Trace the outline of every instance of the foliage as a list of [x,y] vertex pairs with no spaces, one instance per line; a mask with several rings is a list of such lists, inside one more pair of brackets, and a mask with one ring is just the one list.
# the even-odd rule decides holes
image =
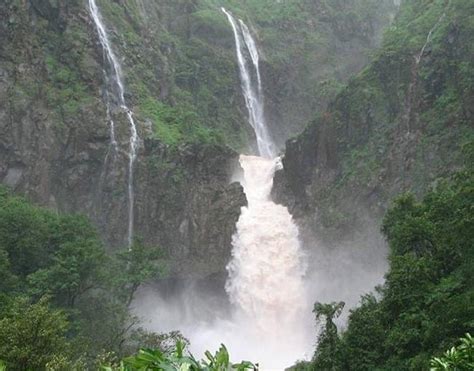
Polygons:
[[337,370],[339,365],[337,364],[339,358],[338,356],[340,345],[340,340],[337,333],[337,327],[334,321],[341,314],[345,304],[344,302],[325,304],[317,302],[314,306],[313,312],[315,313],[317,322],[324,318],[325,322],[324,328],[318,338],[318,346],[313,358],[313,368],[319,370]]
[[230,369],[234,369],[240,371],[251,370],[255,370],[258,368],[251,363],[245,361],[238,364],[232,364],[227,350],[223,344],[214,355],[208,351],[205,354],[207,359],[200,362],[195,359],[193,355],[186,353],[186,343],[178,341],[174,348],[166,351],[149,349],[142,349],[135,355],[123,359],[119,366],[102,366],[103,371],[122,371],[145,370],[155,371],[168,370],[211,371],[225,371]]
[[[471,44],[465,44],[474,32],[474,11],[470,0],[447,1],[443,0],[424,1],[403,1],[393,24],[385,32],[381,48],[374,52],[372,61],[340,91],[324,113],[317,115],[312,124],[293,142],[285,160],[297,170],[286,170],[289,179],[294,173],[298,179],[291,186],[293,193],[312,210],[316,210],[321,221],[316,227],[318,236],[328,240],[339,240],[341,236],[351,238],[353,232],[365,228],[366,210],[378,217],[396,194],[410,189],[418,198],[441,176],[447,176],[460,168],[467,159],[462,147],[474,140],[472,100],[474,96],[473,73],[474,49]],[[318,177],[328,172],[335,175],[325,186]],[[303,166],[295,164],[299,159]],[[302,198],[307,194],[313,197]]]
[[[396,199],[384,218],[383,229],[390,247],[390,268],[384,285],[378,289],[377,295],[363,296],[361,306],[351,311],[347,329],[339,338],[335,325],[326,325],[325,337],[320,339],[313,363],[316,369],[359,370],[427,369],[431,358],[463,334],[473,330],[474,306],[474,222],[472,210],[474,203],[474,172],[469,168],[448,179],[439,180],[435,188],[428,193],[420,203],[413,195],[405,194]],[[443,362],[441,357],[438,364],[460,361],[461,354],[472,345],[472,338],[468,337],[460,349],[448,351]],[[317,304],[316,310],[329,318],[336,308],[332,306]]]
[[434,358],[430,361],[431,371],[453,370],[466,371],[474,369],[474,339],[469,333],[460,339],[460,344],[457,346],[453,346],[452,348],[445,352],[443,356]]
[[[45,57],[45,63],[48,74],[48,85],[46,85],[46,96],[48,104],[59,114],[62,120],[66,120],[69,116],[77,115],[80,111],[81,107],[89,105],[92,101],[90,92],[87,86],[81,79],[79,72],[79,68],[75,62],[74,65],[61,62],[62,57],[62,53],[57,50],[53,50],[50,54]],[[50,43],[53,39],[60,45],[62,37],[50,33]],[[78,54],[82,52],[78,47]],[[53,44],[55,49],[58,46]]]
[[67,317],[63,311],[50,309],[47,297],[44,297],[37,302],[32,304],[27,298],[21,297],[12,300],[10,305],[2,311],[2,317],[0,320],[0,353],[7,364],[9,370],[28,370],[26,369],[38,370],[43,369],[45,364],[53,359],[55,356],[66,353],[69,345],[66,336],[66,332],[68,328]]
[[174,146],[183,142],[194,143],[205,143],[205,144],[222,142],[223,138],[219,136],[218,132],[203,126],[197,113],[193,111],[193,107],[188,105],[180,105],[172,107],[155,100],[148,98],[140,106],[140,112],[146,117],[152,120],[154,125],[154,134],[156,138],[165,143]]
[[117,264],[115,268],[116,272],[121,272],[117,279],[116,284],[120,290],[119,291],[126,294],[124,300],[129,306],[132,301],[134,294],[141,284],[153,278],[158,278],[165,273],[166,266],[163,258],[163,254],[161,249],[157,247],[146,247],[137,239],[131,248],[117,254]]
[[[114,255],[107,254],[95,230],[85,216],[61,215],[32,205],[23,198],[13,196],[4,188],[0,188],[0,282],[0,353],[11,369],[44,369],[47,362],[49,369],[85,369],[94,363],[94,359],[104,348],[124,356],[126,350],[135,351],[137,339],[145,340],[145,334],[132,329],[138,326],[137,319],[130,316],[128,307],[133,299],[133,295],[142,283],[165,274],[165,261],[159,248],[147,248],[137,240],[131,249]],[[157,347],[158,343],[150,341],[161,337],[162,344],[166,344],[166,336],[147,333],[146,339]]]
[[[272,99],[284,101],[287,96],[293,101],[304,102],[306,117],[298,117],[299,130],[311,114],[313,107],[321,108],[334,94],[352,70],[360,68],[344,53],[330,46],[342,41],[353,52],[357,49],[358,59],[366,60],[371,43],[382,24],[386,24],[394,7],[391,0],[356,0],[312,3],[305,0],[276,2],[267,0],[251,1],[220,0],[166,1],[162,3],[125,1],[117,2],[103,0],[99,4],[107,28],[114,31],[110,35],[116,54],[123,57],[124,76],[131,104],[137,108],[137,119],[152,122],[152,136],[172,146],[186,142],[206,143],[210,141],[228,145],[238,150],[246,149],[252,134],[247,126],[241,93],[232,30],[219,7],[225,6],[248,23],[262,46],[262,71],[265,63],[268,85],[282,85]],[[281,84],[275,76],[291,76]],[[295,114],[301,113],[295,108]]]
[[176,343],[180,342],[185,344],[189,344],[189,341],[178,331],[173,331],[169,333],[156,333],[147,331],[141,328],[133,330],[127,343],[127,354],[132,354],[136,353],[141,349],[158,349],[164,352],[170,352],[175,348]]
[[343,336],[342,354],[345,356],[344,363],[349,369],[360,370],[366,370],[370,369],[376,365],[382,364],[384,357],[383,344],[385,333],[381,319],[380,307],[376,298],[374,295],[366,295],[362,298],[360,307],[351,311],[349,319],[349,325],[347,330]]

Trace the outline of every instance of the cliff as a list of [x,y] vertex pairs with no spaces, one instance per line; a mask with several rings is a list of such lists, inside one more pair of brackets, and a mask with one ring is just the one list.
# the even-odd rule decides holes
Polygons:
[[287,142],[283,161],[284,169],[277,174],[273,194],[276,199],[289,206],[303,228],[303,233],[308,240],[323,240],[329,245],[339,245],[344,242],[367,239],[371,235],[378,235],[379,223],[390,199],[401,192],[412,191],[421,196],[440,176],[447,175],[459,169],[465,161],[463,147],[473,140],[474,105],[473,64],[474,50],[469,40],[473,32],[472,5],[469,1],[434,1],[428,5],[421,1],[405,2],[394,24],[385,34],[382,47],[377,51],[371,64],[349,82],[331,103],[326,111],[319,115],[301,135]]
[[[187,1],[97,0],[113,48],[122,66],[126,101],[134,115],[140,139],[134,173],[134,231],[146,245],[159,244],[169,253],[173,276],[201,278],[223,273],[230,253],[230,242],[241,207],[247,203],[241,187],[231,183],[232,172],[237,168],[237,152],[248,151],[254,141],[241,92],[232,31],[219,7],[224,5],[246,20],[257,37],[264,56],[262,63],[267,100],[267,110],[275,137],[281,143],[291,134],[299,131],[313,114],[321,110],[343,81],[367,61],[369,50],[377,45],[383,26],[389,23],[394,10],[392,1],[352,1],[335,3],[295,1],[291,3],[218,1]],[[127,191],[130,130],[126,111],[110,97],[107,87],[110,71],[86,0],[57,1],[51,0],[6,0],[0,6],[0,180],[17,192],[40,204],[62,212],[87,214],[93,221],[109,248],[126,245],[128,204]],[[111,119],[115,122],[118,151],[112,150],[109,124]]]

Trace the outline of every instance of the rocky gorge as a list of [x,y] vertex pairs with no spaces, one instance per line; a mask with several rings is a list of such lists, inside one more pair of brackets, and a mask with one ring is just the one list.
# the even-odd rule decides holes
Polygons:
[[[237,163],[237,151],[252,145],[253,134],[247,123],[243,100],[240,90],[231,31],[219,10],[210,2],[186,2],[100,1],[100,5],[115,49],[124,66],[125,97],[134,111],[140,139],[135,175],[135,232],[145,244],[160,244],[170,255],[174,272],[181,277],[204,277],[215,274],[222,275],[230,253],[230,242],[241,207],[247,203],[241,187],[230,182]],[[0,175],[3,183],[38,203],[66,213],[83,213],[91,217],[110,248],[124,245],[126,238],[127,188],[127,157],[128,127],[126,113],[116,103],[108,113],[104,76],[108,68],[85,0],[67,1],[32,0],[3,2],[0,8],[2,21],[1,64],[1,154]],[[329,8],[321,3],[307,8],[303,17],[319,16],[312,22],[296,17],[291,6],[275,9],[276,20],[264,19],[260,8],[236,7],[241,15],[254,11],[257,16],[251,24],[257,31],[261,28],[262,50],[269,49],[262,62],[263,78],[265,82],[268,114],[277,141],[281,144],[290,133],[298,132],[315,112],[323,107],[333,93],[333,86],[340,84],[367,61],[367,51],[377,45],[383,25],[390,20],[390,14],[377,18],[391,5],[389,1],[373,9],[361,8],[359,16],[367,21],[348,26],[340,16],[345,4]],[[312,97],[306,100],[307,88],[297,81],[324,86],[325,98]],[[120,151],[114,154],[110,147],[109,118],[114,119]],[[279,38],[279,33],[303,42],[286,51],[287,42]],[[321,41],[339,44],[335,52],[326,45],[326,52],[317,48]],[[316,28],[322,27],[319,40],[313,39]],[[313,58],[316,63],[314,70],[305,64]],[[318,54],[324,56],[326,62],[317,60]],[[272,21],[283,29],[272,28]],[[342,62],[333,66],[332,58]]]
[[319,370],[471,370],[473,357],[474,282],[473,169],[474,160],[474,8],[471,0],[7,0],[0,3],[0,370],[139,370],[146,369],[220,371],[229,369],[314,371]]

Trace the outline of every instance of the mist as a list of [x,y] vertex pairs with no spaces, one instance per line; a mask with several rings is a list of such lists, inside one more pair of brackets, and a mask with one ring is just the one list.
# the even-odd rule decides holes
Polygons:
[[360,244],[345,244],[326,246],[313,235],[301,237],[298,226],[287,208],[274,202],[271,196],[275,171],[282,167],[277,152],[277,147],[265,114],[265,92],[260,71],[260,49],[248,26],[231,12],[221,8],[233,33],[242,92],[248,115],[248,123],[255,135],[257,147],[253,156],[240,155],[241,171],[236,172],[233,179],[241,182],[249,205],[242,208],[232,241],[232,256],[227,266],[227,278],[224,290],[214,290],[197,282],[189,282],[179,291],[166,295],[158,288],[142,289],[134,303],[134,313],[141,318],[145,328],[155,332],[167,332],[179,330],[190,342],[190,350],[197,357],[202,356],[206,350],[215,351],[222,344],[226,345],[234,362],[247,360],[258,364],[262,370],[282,370],[293,365],[298,361],[311,359],[318,336],[318,327],[312,309],[315,302],[346,302],[345,311],[338,320],[339,327],[343,328],[350,309],[357,305],[361,295],[370,291],[381,282],[386,268],[386,250],[379,235],[368,232],[369,237]]
[[[148,330],[158,332],[168,332],[178,330],[190,341],[190,351],[197,357],[202,356],[206,350],[216,351],[222,342],[229,349],[231,357],[234,361],[248,360],[259,363],[262,369],[278,370],[288,367],[300,360],[310,360],[314,352],[319,331],[312,309],[315,302],[345,302],[345,309],[336,322],[340,329],[344,330],[351,309],[357,306],[362,295],[370,292],[381,283],[388,266],[386,257],[387,249],[381,234],[375,229],[368,231],[365,239],[351,244],[344,243],[329,247],[314,239],[310,241],[305,238],[302,260],[305,266],[305,274],[302,278],[304,297],[298,308],[297,320],[288,326],[283,326],[264,328],[256,326],[256,318],[250,318],[239,310],[239,306],[232,302],[228,292],[219,291],[196,282],[189,282],[170,295],[158,287],[147,286],[139,292],[133,304],[133,311],[142,321],[142,325]],[[284,320],[291,321],[291,307],[279,314]],[[285,295],[283,289],[280,294]]]

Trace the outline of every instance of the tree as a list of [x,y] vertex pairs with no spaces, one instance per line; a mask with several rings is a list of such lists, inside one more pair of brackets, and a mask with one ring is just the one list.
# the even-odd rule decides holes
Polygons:
[[[18,360],[19,369],[25,363],[32,369],[31,362],[39,365],[47,362],[50,369],[85,369],[80,365],[92,358],[104,349],[122,356],[136,351],[140,346],[137,341],[142,340],[151,346],[167,343],[166,335],[137,333],[138,320],[130,314],[129,306],[137,289],[145,281],[159,277],[166,271],[161,249],[144,247],[138,240],[131,249],[114,255],[106,253],[95,229],[86,217],[78,215],[59,215],[48,210],[34,206],[22,198],[14,196],[0,186],[0,313],[3,334],[0,358],[4,357],[11,367]],[[37,344],[27,338],[22,346],[8,343],[7,339],[21,343],[11,333],[27,333],[27,324],[33,325],[34,319],[25,319],[38,314],[41,309],[45,321],[40,325],[49,326],[48,318],[56,316],[59,334],[50,333],[52,343],[56,339],[59,345],[63,319],[68,319],[69,323],[67,334],[71,344],[71,353],[61,355],[61,347],[57,346],[57,353],[47,347],[46,340]],[[31,361],[22,360],[20,356],[32,351]],[[16,296],[22,296],[24,308],[20,311]],[[46,301],[65,312],[50,310]],[[35,345],[44,347],[36,351]],[[42,299],[46,294],[50,300]],[[86,352],[88,357],[81,357]]]
[[10,196],[4,189],[0,198],[0,250],[7,252],[10,265],[11,272],[21,278],[22,278],[42,267],[46,266],[49,262],[50,252],[54,247],[50,242],[50,225],[57,221],[57,216],[48,211],[34,207],[22,198]]
[[348,323],[348,327],[342,338],[342,352],[344,355],[344,365],[343,369],[358,370],[362,371],[367,370],[376,369],[383,361],[384,356],[383,345],[385,338],[385,330],[383,325],[382,308],[374,295],[370,294],[362,297],[361,304],[358,308],[351,310]]
[[314,306],[313,313],[315,313],[317,322],[325,321],[324,328],[318,338],[318,343],[316,351],[313,358],[313,370],[335,370],[339,369],[340,360],[338,356],[340,345],[340,340],[338,334],[337,327],[333,320],[340,316],[345,305],[344,302],[325,304],[316,302]]
[[11,271],[11,267],[7,252],[0,248],[0,293],[5,293],[9,292],[16,287],[18,283],[18,279]]
[[140,286],[145,282],[153,278],[158,278],[166,272],[166,266],[162,250],[158,247],[146,247],[137,239],[131,248],[118,254],[117,255],[116,273],[120,272],[120,274],[116,274],[117,284],[120,293],[124,298],[126,305],[129,306],[133,300],[134,295]]
[[0,353],[3,359],[7,364],[9,370],[43,370],[47,362],[51,361],[54,357],[68,352],[69,345],[65,335],[69,325],[64,313],[59,310],[54,310],[49,307],[49,299],[45,296],[36,303],[30,303],[29,299],[21,297],[14,300],[11,304],[3,313],[3,317],[0,321]]
[[60,245],[59,249],[54,254],[51,265],[30,274],[27,278],[31,293],[38,296],[46,294],[52,295],[57,303],[70,308],[74,307],[77,298],[101,283],[100,277],[100,272],[106,260],[104,251],[99,243],[96,239],[89,239],[89,240],[66,242]]

